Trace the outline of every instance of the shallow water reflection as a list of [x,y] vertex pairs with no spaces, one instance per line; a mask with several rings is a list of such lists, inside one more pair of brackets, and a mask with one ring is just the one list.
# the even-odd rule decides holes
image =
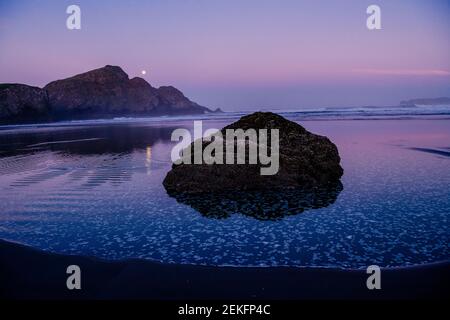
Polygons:
[[306,210],[323,208],[333,204],[344,187],[340,181],[320,188],[306,189],[291,189],[259,191],[248,191],[217,193],[193,194],[169,192],[169,195],[173,197],[180,203],[188,205],[204,216],[209,218],[222,219],[228,218],[235,214],[240,214],[254,218],[258,220],[269,220],[273,221],[280,220],[285,217],[301,213]]
[[0,145],[2,152],[2,157],[24,154],[34,153],[45,150],[75,155],[125,154],[133,152],[135,150],[144,149],[157,143],[170,141],[171,133],[177,128],[169,126],[165,127],[156,126],[156,127],[140,125],[109,125],[107,126],[78,126],[67,128],[64,130],[52,130],[32,132],[26,132],[18,134],[0,134]]

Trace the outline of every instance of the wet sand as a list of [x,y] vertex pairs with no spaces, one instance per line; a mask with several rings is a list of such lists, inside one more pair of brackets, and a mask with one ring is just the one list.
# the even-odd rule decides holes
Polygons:
[[[367,290],[366,285],[367,274],[364,270],[348,270],[316,268],[275,267],[267,268],[218,267],[166,264],[142,260],[128,260],[113,262],[87,257],[52,254],[21,245],[0,240],[0,297],[5,299],[148,299],[161,300],[230,299],[360,299],[438,299],[450,297],[450,262],[403,268],[383,269],[381,279],[381,290]],[[67,290],[66,285],[66,267],[73,264],[81,267],[81,290]]]

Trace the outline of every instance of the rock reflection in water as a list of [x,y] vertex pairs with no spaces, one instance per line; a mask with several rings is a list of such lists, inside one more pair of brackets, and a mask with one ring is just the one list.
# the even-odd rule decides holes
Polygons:
[[169,192],[169,196],[173,197],[180,203],[188,205],[206,217],[218,219],[224,219],[229,217],[233,214],[241,214],[252,217],[259,220],[281,220],[286,216],[299,214],[306,210],[327,207],[335,202],[339,194],[343,189],[343,184],[339,181],[322,187],[311,189],[292,189],[257,191],[194,194]]

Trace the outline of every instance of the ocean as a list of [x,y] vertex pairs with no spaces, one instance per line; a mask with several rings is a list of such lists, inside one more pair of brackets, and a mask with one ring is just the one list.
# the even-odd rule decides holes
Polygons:
[[[204,128],[221,128],[249,112],[232,112],[197,116],[143,118],[122,118],[21,125],[0,126],[0,238],[52,252],[90,256],[111,260],[139,258],[171,263],[230,266],[306,266],[354,269],[375,265],[391,268],[450,260],[450,114],[450,106],[405,107],[312,108],[299,111],[281,109],[276,112],[302,125],[311,132],[329,137],[338,147],[344,172],[341,189],[329,195],[320,203],[285,216],[281,208],[278,220],[262,220],[238,211],[226,215],[206,214],[167,195],[161,183],[171,167],[170,152],[176,143],[169,138],[176,127],[192,130],[194,120],[203,120]],[[258,206],[257,200],[248,198],[246,206]]]

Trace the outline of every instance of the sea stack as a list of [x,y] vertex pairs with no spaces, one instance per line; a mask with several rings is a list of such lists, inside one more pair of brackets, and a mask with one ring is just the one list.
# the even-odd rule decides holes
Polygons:
[[[179,194],[195,194],[216,193],[240,191],[249,191],[299,189],[310,190],[336,184],[344,173],[340,163],[340,158],[337,147],[326,137],[314,134],[308,131],[300,125],[272,112],[257,112],[243,117],[239,120],[223,128],[221,132],[224,136],[227,129],[241,130],[256,129],[279,130],[279,168],[277,173],[273,175],[261,175],[262,163],[252,164],[184,164],[173,164],[172,169],[165,178],[163,184],[170,195]],[[203,140],[202,145],[203,149],[211,142]],[[194,142],[188,148],[193,148]]]

